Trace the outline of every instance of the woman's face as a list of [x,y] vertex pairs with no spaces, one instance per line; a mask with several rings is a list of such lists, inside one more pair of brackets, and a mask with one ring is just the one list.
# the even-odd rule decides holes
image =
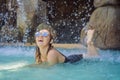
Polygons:
[[51,38],[50,33],[48,30],[44,29],[43,30],[39,30],[41,31],[35,33],[36,40],[36,44],[40,47],[48,46],[50,43]]

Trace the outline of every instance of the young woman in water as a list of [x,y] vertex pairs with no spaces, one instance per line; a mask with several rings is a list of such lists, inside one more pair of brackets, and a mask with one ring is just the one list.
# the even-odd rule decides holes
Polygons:
[[36,64],[48,63],[46,64],[50,65],[54,65],[58,63],[65,63],[69,62],[72,63],[80,60],[84,58],[89,58],[93,57],[98,56],[98,54],[96,48],[94,46],[93,42],[91,41],[94,33],[94,30],[88,30],[87,35],[87,39],[88,37],[87,42],[87,54],[74,54],[67,57],[60,52],[52,46],[52,42],[54,38],[54,33],[53,29],[49,26],[43,23],[41,24],[37,27],[37,30],[35,34],[36,48],[35,56]]

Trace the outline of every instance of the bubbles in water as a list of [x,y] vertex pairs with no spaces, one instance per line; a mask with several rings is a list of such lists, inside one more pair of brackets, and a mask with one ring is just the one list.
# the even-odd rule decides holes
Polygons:
[[100,55],[100,60],[103,61],[107,61],[111,63],[120,63],[120,53],[119,55],[120,51],[118,50],[119,51],[115,50],[101,50],[99,51]]

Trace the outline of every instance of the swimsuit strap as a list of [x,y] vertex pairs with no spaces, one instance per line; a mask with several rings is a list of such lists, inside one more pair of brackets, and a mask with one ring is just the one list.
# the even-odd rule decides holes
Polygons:
[[66,56],[59,51],[57,50],[61,55],[65,57],[65,61],[63,62],[65,63],[69,61]]
[[[64,63],[68,62],[69,61],[67,57],[66,56],[56,49],[61,55],[65,57],[65,59]],[[53,47],[51,43],[48,49],[47,54],[48,56],[48,52],[51,51],[49,50],[53,48]]]

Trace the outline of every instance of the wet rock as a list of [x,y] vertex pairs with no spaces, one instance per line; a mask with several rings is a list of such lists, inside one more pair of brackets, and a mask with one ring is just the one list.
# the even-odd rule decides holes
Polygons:
[[18,41],[18,29],[16,28],[11,27],[13,26],[8,26],[6,25],[2,27],[0,33],[0,42],[5,43],[14,43]]
[[47,7],[47,13],[48,19],[50,23],[53,27],[56,30],[57,34],[56,42],[61,43],[78,43],[80,41],[80,37],[79,35],[81,30],[85,25],[89,19],[90,16],[94,9],[93,4],[93,0],[58,0],[60,1],[56,0],[46,0],[48,6]]
[[120,0],[94,0],[94,5],[95,7],[99,7],[103,6],[112,5],[117,6],[115,5],[120,5]]
[[[1,10],[5,15],[9,14],[7,12],[10,14],[7,19],[2,18],[3,20],[0,20],[1,24],[0,22],[0,30],[1,30],[5,29],[1,27],[6,26],[9,28],[9,25],[13,25],[14,29],[18,29],[17,31],[19,35],[18,36],[20,39],[21,42],[23,37],[24,38],[26,34],[27,40],[25,41],[32,43],[34,40],[34,33],[36,29],[36,28],[40,23],[45,22],[46,22],[53,26],[53,28],[57,31],[57,35],[56,42],[61,43],[78,43],[80,39],[79,36],[80,38],[79,34],[81,30],[86,23],[88,21],[91,14],[94,9],[93,4],[93,0],[0,0],[0,6],[4,4],[2,3],[5,2],[5,8],[4,10],[1,6],[0,13],[1,13]],[[4,25],[7,22],[4,22],[4,20],[8,22],[8,24]],[[3,10],[5,11],[2,11]],[[1,18],[1,15],[0,16]]]
[[17,17],[17,12],[16,11],[17,7],[16,0],[0,0],[0,42],[16,42],[17,41],[16,37],[17,31],[16,32],[17,29],[17,25],[16,27],[17,23],[16,19]]
[[[94,12],[93,12],[87,25],[82,29],[81,36],[81,43],[86,44],[86,36],[85,38],[86,34],[86,32],[90,27],[91,29],[91,25],[95,30],[95,34],[93,38],[93,39],[95,46],[96,46],[102,49],[120,49],[120,21],[119,23],[120,19],[120,6],[118,4],[120,1],[118,0],[95,0],[95,3],[94,3],[96,7],[98,7]],[[113,5],[107,5],[103,6],[101,5],[108,4],[106,3],[115,4]],[[98,3],[98,5],[96,1],[102,1]],[[103,7],[99,7],[99,6],[102,6]],[[117,1],[119,2],[114,2]]]
[[31,20],[31,24],[29,25],[31,26],[29,34],[29,38],[31,38],[28,40],[32,40],[34,35],[35,29],[40,23],[44,22],[48,23],[55,29],[57,33],[57,37],[55,41],[55,42],[60,43],[78,43],[80,39],[79,37],[80,37],[79,35],[80,31],[82,28],[86,23],[88,21],[91,14],[94,9],[93,4],[93,0],[63,0],[38,0],[38,6]]

